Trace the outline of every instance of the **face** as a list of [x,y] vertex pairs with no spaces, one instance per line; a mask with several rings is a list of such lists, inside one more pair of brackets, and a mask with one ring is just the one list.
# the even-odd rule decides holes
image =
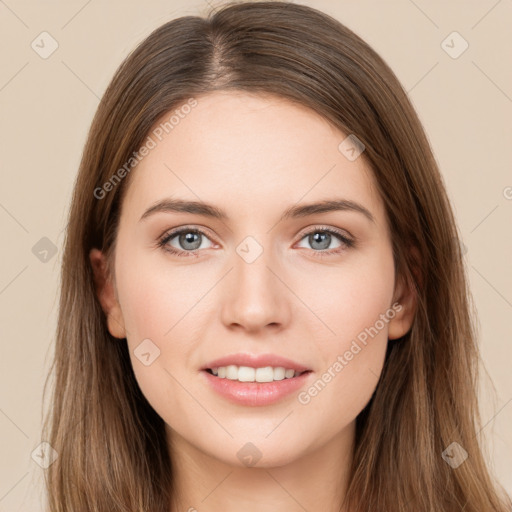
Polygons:
[[[401,337],[411,326],[410,292],[395,281],[391,241],[384,206],[363,155],[354,159],[345,135],[314,112],[278,97],[218,92],[199,97],[167,134],[156,126],[150,135],[155,143],[134,170],[122,207],[114,260],[115,283],[104,281],[99,293],[112,335],[127,339],[134,373],[147,400],[164,420],[171,440],[181,440],[206,455],[233,465],[243,465],[244,449],[261,457],[257,466],[279,466],[317,450],[351,430],[358,415],[370,399],[382,370],[388,338]],[[94,249],[90,256],[98,277],[102,267],[103,255]],[[208,203],[212,208],[179,207],[169,201]],[[277,367],[296,371],[295,377],[285,378]],[[331,208],[303,207],[332,200]],[[272,382],[250,382],[250,378],[276,379]]]

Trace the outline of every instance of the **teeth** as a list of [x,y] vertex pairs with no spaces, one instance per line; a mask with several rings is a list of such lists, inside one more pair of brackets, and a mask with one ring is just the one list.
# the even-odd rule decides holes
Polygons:
[[266,366],[268,367],[255,368],[244,366],[229,365],[224,367],[211,368],[212,373],[220,378],[226,378],[232,380],[237,380],[241,382],[268,382],[277,381],[294,377],[302,374],[292,369],[286,369],[283,367],[276,367]]

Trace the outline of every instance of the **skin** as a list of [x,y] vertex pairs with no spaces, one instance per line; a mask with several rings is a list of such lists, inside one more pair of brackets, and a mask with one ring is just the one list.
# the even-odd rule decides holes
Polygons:
[[[134,372],[143,394],[166,423],[176,485],[175,511],[293,511],[314,510],[337,511],[345,493],[354,440],[356,417],[372,397],[381,371],[388,339],[400,338],[410,329],[416,305],[414,294],[399,278],[396,288],[391,242],[383,203],[376,189],[373,174],[362,156],[351,162],[337,148],[346,136],[313,111],[278,97],[235,92],[217,92],[196,98],[199,104],[135,167],[122,207],[112,279],[106,274],[104,255],[96,248],[90,252],[99,298],[107,316],[110,334],[128,342]],[[356,336],[377,321],[396,301],[403,307],[306,406],[298,402],[296,393],[270,406],[241,406],[227,400],[208,387],[199,369],[213,359],[237,352],[275,353],[302,363],[312,370],[306,388],[316,381],[351,345]],[[355,211],[335,211],[278,222],[282,213],[289,206],[340,197],[360,203],[372,213],[375,223]],[[201,200],[225,209],[229,218],[223,221],[189,213],[160,212],[138,220],[153,203],[170,196],[190,200]],[[179,226],[197,227],[207,231],[196,256],[175,257],[156,244],[164,233]],[[322,259],[314,255],[323,249],[306,236],[317,227],[338,229],[358,243]],[[247,235],[258,241],[264,252],[249,264],[235,250]],[[138,345],[148,337],[160,350],[160,355],[147,367],[133,354]],[[249,441],[262,453],[256,467],[247,467],[236,454]],[[334,236],[325,251],[335,251],[345,245]],[[176,235],[167,245],[186,251]]]

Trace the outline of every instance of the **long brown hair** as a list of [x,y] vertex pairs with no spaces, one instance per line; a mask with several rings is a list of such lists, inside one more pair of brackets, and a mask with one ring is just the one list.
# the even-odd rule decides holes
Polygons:
[[[50,511],[55,512],[169,511],[173,493],[173,477],[163,421],[142,395],[132,371],[127,344],[109,335],[104,313],[97,298],[88,254],[93,246],[105,251],[111,263],[123,195],[130,181],[128,172],[118,173],[143,144],[155,123],[165,114],[192,99],[218,89],[277,95],[313,109],[346,134],[355,134],[365,147],[363,156],[374,173],[390,225],[396,273],[414,286],[418,300],[414,323],[407,334],[389,345],[383,372],[372,399],[357,418],[354,458],[345,506],[352,511],[478,512],[510,510],[510,499],[490,476],[479,441],[480,421],[477,399],[479,358],[474,317],[455,221],[439,171],[422,126],[403,88],[383,59],[353,32],[333,18],[310,7],[277,1],[230,3],[204,17],[186,16],[171,21],[156,29],[121,64],[101,100],[89,132],[73,194],[64,247],[56,347],[51,371],[55,376],[52,403],[43,427],[45,439],[59,455],[45,473]],[[468,453],[468,457],[457,469],[444,460],[442,454],[454,441]],[[113,184],[115,174],[128,176]]]

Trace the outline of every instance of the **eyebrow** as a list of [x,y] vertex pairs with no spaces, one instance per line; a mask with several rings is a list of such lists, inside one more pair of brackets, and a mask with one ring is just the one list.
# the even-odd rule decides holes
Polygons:
[[[280,221],[336,211],[353,211],[363,214],[370,222],[375,223],[375,219],[369,210],[359,203],[350,200],[342,199],[332,199],[306,204],[295,205],[286,209],[280,219]],[[160,212],[189,213],[222,220],[227,220],[228,216],[226,212],[220,208],[210,204],[200,201],[185,200],[174,198],[167,198],[157,202],[145,211],[139,220],[139,222],[156,213]]]

